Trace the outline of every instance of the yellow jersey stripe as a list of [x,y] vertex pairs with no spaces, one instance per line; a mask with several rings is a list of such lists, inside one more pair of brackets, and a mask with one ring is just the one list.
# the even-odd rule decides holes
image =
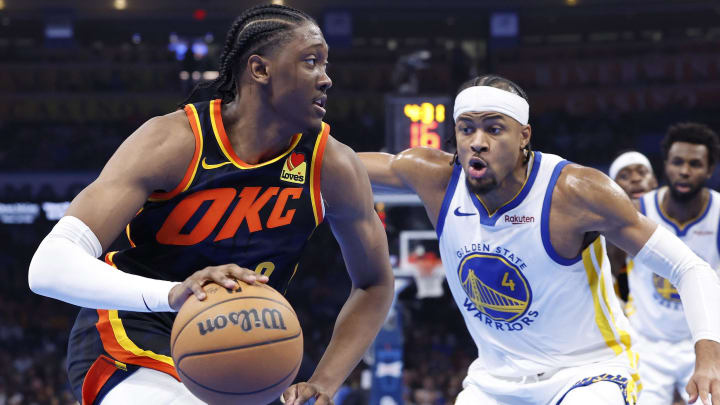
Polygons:
[[318,192],[317,195],[321,196],[320,190],[321,184],[316,184],[315,173],[315,166],[322,163],[317,161],[317,155],[324,137],[323,133],[326,124],[322,121],[320,133],[317,138],[313,149],[312,160],[310,170],[310,193],[312,209],[316,225],[317,227],[321,222],[321,218],[318,214],[318,208],[321,201],[316,201],[316,187]]
[[590,290],[592,295],[595,314],[595,321],[607,345],[618,355],[623,351],[616,339],[615,334],[605,314],[600,301],[600,297],[598,292],[600,280],[594,264],[592,254],[596,244],[601,239],[598,239],[582,251],[582,260],[585,268]]
[[[149,350],[142,350],[128,337],[121,320],[118,315],[118,310],[108,310],[109,321],[110,321],[114,336],[122,348],[138,356],[145,356],[164,363],[174,367],[174,363],[171,357],[157,354]],[[112,252],[108,254],[108,260],[113,267],[117,268],[112,259],[117,252]]]
[[[621,328],[615,320],[615,314],[613,314],[612,307],[608,298],[605,275],[602,271],[603,262],[605,254],[600,238],[598,238],[591,244],[593,264],[600,274],[600,292],[602,295],[602,304],[606,307],[609,318],[609,327],[612,332],[613,346],[613,351],[619,355],[615,347],[620,347],[622,343],[623,351],[627,354],[630,366],[635,372],[630,374],[633,380],[628,386],[628,393],[638,391],[642,389],[642,385],[638,384],[640,377],[637,372],[637,362],[639,357],[637,353],[632,350],[632,344],[629,333],[625,330]],[[616,336],[620,336],[619,343]],[[617,335],[613,332],[617,330]]]
[[149,350],[145,350],[141,349],[128,337],[121,320],[118,315],[118,310],[109,310],[108,312],[109,318],[115,338],[122,348],[138,356],[145,356],[172,366],[174,366],[174,363],[171,357],[157,354]]
[[[197,172],[198,167],[203,150],[203,136],[198,113],[194,105],[193,104],[189,104],[185,107],[191,110],[195,125],[193,131],[196,141],[196,149],[193,155],[193,160],[191,161],[192,171],[188,179],[187,172],[183,179],[184,185],[180,191],[176,189],[166,193],[153,193],[154,197],[152,195],[147,199],[152,202],[162,201],[166,201],[179,194],[187,190],[191,185]],[[197,129],[197,133],[195,132],[195,128]]]

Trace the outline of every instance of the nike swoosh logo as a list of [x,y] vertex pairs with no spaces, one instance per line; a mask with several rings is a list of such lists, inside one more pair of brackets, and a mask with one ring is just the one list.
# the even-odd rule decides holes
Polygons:
[[454,215],[459,216],[472,216],[477,214],[474,212],[468,213],[464,213],[459,211],[460,208],[458,206],[454,211]]
[[205,169],[213,169],[229,164],[233,163],[232,162],[228,161],[216,164],[210,164],[206,163],[206,158],[204,157],[201,163],[202,167]]

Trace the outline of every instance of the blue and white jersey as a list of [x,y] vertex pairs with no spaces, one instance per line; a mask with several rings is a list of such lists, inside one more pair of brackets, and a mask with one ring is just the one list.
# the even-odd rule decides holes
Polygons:
[[605,253],[604,239],[600,236],[573,259],[560,257],[550,244],[549,217],[552,194],[561,171],[568,162],[558,156],[534,152],[526,182],[514,198],[495,212],[488,212],[479,198],[467,188],[465,174],[459,165],[455,166],[438,219],[437,228],[442,258],[451,291],[478,349],[480,360],[491,375],[516,377],[541,373],[559,368],[581,365],[614,358],[624,353],[631,367],[636,368],[637,356],[631,350],[630,326],[614,293],[609,263]]
[[[654,273],[652,269],[642,264],[629,260],[627,265],[630,295],[627,312],[632,325],[638,332],[651,339],[657,340],[676,341],[691,339],[691,334],[687,324],[678,292],[668,280]],[[660,202],[668,190],[667,186],[647,193],[640,200],[641,212],[650,219],[673,232],[699,256],[717,270],[720,266],[720,236],[718,229],[720,218],[720,193],[711,189],[707,205],[698,217],[684,224],[679,224],[662,211]]]

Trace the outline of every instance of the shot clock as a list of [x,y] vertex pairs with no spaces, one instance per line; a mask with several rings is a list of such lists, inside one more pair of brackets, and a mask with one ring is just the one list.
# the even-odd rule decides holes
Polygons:
[[385,100],[386,122],[386,140],[388,152],[396,153],[411,147],[421,146],[442,149],[445,140],[451,132],[452,116],[450,98],[445,96],[406,96],[386,95]]

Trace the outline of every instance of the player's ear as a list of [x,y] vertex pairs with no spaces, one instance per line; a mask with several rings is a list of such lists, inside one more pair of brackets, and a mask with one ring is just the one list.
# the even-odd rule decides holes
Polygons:
[[254,54],[249,57],[246,69],[250,77],[253,81],[264,85],[269,83],[270,78],[268,61],[260,55]]
[[524,125],[521,130],[521,138],[522,136],[521,145],[521,149],[524,149],[530,142],[532,134],[531,126],[528,124],[529,125]]

